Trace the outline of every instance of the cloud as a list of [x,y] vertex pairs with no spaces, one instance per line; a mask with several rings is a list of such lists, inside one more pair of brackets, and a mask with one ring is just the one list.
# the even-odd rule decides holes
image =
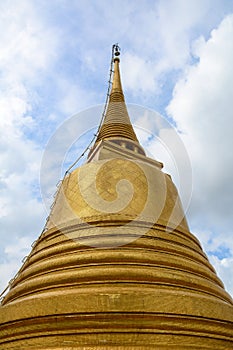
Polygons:
[[[233,167],[232,138],[231,131],[233,127],[232,109],[233,89],[233,72],[232,68],[233,54],[233,15],[228,15],[221,23],[219,27],[213,30],[209,39],[200,38],[193,46],[198,62],[186,70],[182,79],[178,81],[175,87],[172,99],[167,109],[169,115],[173,117],[177,124],[178,129],[182,132],[182,137],[191,158],[194,177],[194,189],[190,212],[190,221],[195,234],[210,227],[210,238],[206,247],[207,252],[218,256],[219,248],[225,246],[229,248],[231,256],[224,259],[212,259],[215,266],[221,268],[224,278],[232,265],[233,247],[232,224],[233,188],[231,184],[233,176]],[[227,287],[229,281],[226,279]],[[227,269],[224,274],[223,269]]]
[[13,276],[15,275],[22,264],[22,260],[29,252],[31,247],[31,243],[32,243],[30,238],[25,236],[19,237],[16,236],[14,240],[13,239],[11,243],[5,245],[4,254],[4,258],[5,259],[0,262],[0,274],[1,278],[0,283],[0,290],[2,290],[6,287],[8,282],[9,282],[9,276]]
[[[0,162],[0,186],[1,196],[0,200],[1,242],[1,257],[0,261],[1,283],[2,288],[11,274],[15,272],[17,266],[19,266],[18,260],[23,257],[27,245],[30,250],[30,244],[42,229],[45,212],[40,198],[39,185],[39,171],[42,152],[40,145],[33,139],[32,135],[37,133],[40,122],[34,116],[37,99],[37,94],[33,92],[38,83],[38,75],[43,81],[43,75],[48,68],[55,55],[55,38],[52,30],[44,28],[36,15],[35,9],[30,1],[23,1],[19,4],[15,2],[8,1],[0,6],[1,31],[0,42],[1,49],[0,58],[0,70],[1,74],[0,87],[1,92],[0,99],[0,127],[1,131],[0,146],[1,157]],[[14,252],[10,247],[14,246]]]
[[233,295],[233,279],[230,277],[233,276],[233,257],[220,259],[215,255],[210,255],[210,260],[211,264],[215,267],[217,273],[224,282],[225,280],[225,286],[227,291],[232,295]]
[[48,66],[56,56],[55,47],[56,49],[57,40],[52,28],[44,27],[42,22],[37,18],[36,9],[31,2],[25,0],[20,3],[20,5],[13,1],[7,1],[5,4],[1,3],[1,10],[0,14],[1,22],[1,45],[0,64],[4,79],[7,79],[8,84],[13,84],[22,79],[25,83],[28,79],[32,79],[40,69],[41,74]]
[[[73,44],[80,48],[78,58],[82,63],[86,70],[94,76],[98,76],[100,82],[106,74],[107,67],[102,62],[108,62],[111,44],[118,42],[122,49],[122,80],[130,98],[139,98],[141,103],[147,101],[151,95],[155,101],[157,94],[167,94],[166,89],[174,80],[179,72],[184,70],[187,64],[193,61],[193,57],[190,51],[191,43],[202,33],[207,39],[213,25],[217,25],[227,11],[227,2],[216,0],[206,0],[188,1],[174,0],[172,1],[157,1],[152,3],[148,1],[140,1],[140,5],[124,0],[124,6],[118,1],[102,1],[97,3],[90,2],[88,6],[82,2],[75,3],[75,10],[79,12],[80,20],[71,24],[70,31]],[[73,38],[72,33],[78,29],[79,36]]]

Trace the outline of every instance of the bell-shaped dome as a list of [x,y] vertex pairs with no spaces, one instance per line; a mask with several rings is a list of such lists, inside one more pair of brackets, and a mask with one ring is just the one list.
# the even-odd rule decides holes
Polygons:
[[[147,157],[139,144],[130,122],[123,97],[119,73],[119,60],[115,59],[115,76],[108,109],[87,163],[66,175],[59,188],[46,228],[36,242],[30,254],[15,278],[0,307],[0,350],[97,349],[146,349],[233,349],[232,331],[233,327],[233,302],[208,260],[197,239],[189,230],[178,194],[170,176],[162,172],[162,164]],[[116,112],[110,105],[112,98],[125,106]]]

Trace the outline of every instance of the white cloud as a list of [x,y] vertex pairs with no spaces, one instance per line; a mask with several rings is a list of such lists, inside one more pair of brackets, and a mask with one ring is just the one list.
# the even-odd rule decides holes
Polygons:
[[137,94],[141,93],[144,95],[147,93],[157,90],[155,81],[154,77],[156,72],[154,72],[155,68],[152,62],[147,62],[141,57],[135,56],[128,52],[123,56],[122,63],[122,73],[124,84],[125,89],[131,89]]
[[39,172],[41,155],[42,151],[37,143],[31,136],[37,132],[39,123],[33,116],[35,103],[37,96],[31,92],[41,75],[49,66],[56,53],[56,38],[52,30],[44,28],[42,23],[38,20],[35,9],[30,1],[23,1],[19,3],[8,1],[0,4],[0,48],[0,70],[1,74],[0,87],[1,91],[0,102],[0,128],[1,132],[0,145],[0,183],[1,197],[0,201],[1,241],[1,258],[0,263],[1,289],[20,265],[19,260],[26,250],[30,249],[30,242],[41,232],[45,213],[39,195]]
[[1,46],[0,61],[0,66],[4,68],[2,73],[9,83],[12,78],[12,84],[19,78],[25,80],[33,77],[38,69],[44,70],[47,67],[48,63],[52,61],[56,54],[55,48],[57,43],[56,35],[51,28],[43,26],[42,22],[37,19],[36,9],[31,1],[24,0],[20,2],[20,4],[14,1],[6,1],[0,5],[1,34],[0,41]]
[[[91,60],[91,66],[92,71],[100,70],[102,75],[102,54],[96,56],[95,51],[102,47],[107,50],[106,43],[113,43],[117,40],[122,48],[122,78],[124,86],[133,97],[137,96],[141,102],[146,101],[151,94],[167,93],[163,85],[167,78],[167,73],[182,71],[193,58],[190,50],[193,40],[199,36],[199,33],[203,33],[204,37],[208,37],[213,25],[218,23],[222,19],[227,7],[225,1],[213,0],[200,0],[192,1],[175,0],[171,1],[157,1],[153,3],[146,1],[140,1],[140,7],[129,1],[124,1],[124,8],[121,7],[119,1],[112,1],[111,3],[104,1],[84,9],[80,3],[78,5],[78,10],[85,14],[89,20],[86,24],[81,23],[82,27],[81,32],[88,32],[91,28],[95,28],[92,39],[87,35],[87,40],[83,41],[77,38],[77,40],[83,48],[80,57],[85,63],[88,57],[95,55],[95,61]],[[102,23],[96,14],[101,13]],[[102,30],[106,26],[107,30]]]
[[160,1],[158,8],[158,25],[160,29],[160,33],[159,42],[161,46],[162,56],[167,69],[183,67],[186,64],[190,57],[190,50],[189,48],[192,30],[200,23],[201,23],[209,7],[209,1],[188,1],[176,0],[174,1]]
[[233,278],[232,280],[233,272],[233,258],[227,258],[219,259],[217,256],[213,255],[211,256],[210,257],[210,261],[213,265],[218,275],[225,283],[226,290],[232,295],[233,295]]
[[[190,218],[194,232],[211,228],[212,238],[206,246],[207,251],[217,254],[218,248],[222,246],[228,247],[233,257],[232,215],[233,201],[233,188],[231,183],[233,176],[232,130],[233,126],[232,110],[233,90],[233,72],[232,68],[233,54],[233,15],[229,15],[222,22],[219,27],[212,31],[210,38],[205,41],[202,37],[195,45],[195,54],[199,59],[197,64],[186,71],[183,78],[175,86],[173,98],[167,109],[169,113],[176,121],[180,130],[184,133],[182,137],[192,160],[194,179],[194,190]],[[232,259],[226,256],[225,264],[221,263],[221,271],[226,267],[226,273],[221,272],[225,278],[232,265]],[[224,281],[228,286],[229,278]]]
[[1,278],[0,283],[0,291],[2,291],[7,285],[9,281],[9,276],[13,277],[21,266],[22,264],[22,259],[26,257],[30,250],[32,242],[30,238],[25,236],[20,237],[16,236],[15,237],[13,241],[9,244],[6,245],[4,251],[4,259],[0,264],[0,274]]
[[[233,72],[231,68],[233,56],[233,16],[229,16],[222,23],[218,29],[213,31],[211,38],[207,41],[200,54],[200,60],[198,64],[190,69],[182,80],[177,83],[174,92],[174,96],[168,108],[168,112],[171,114],[178,124],[178,128],[182,130],[185,134],[183,138],[190,154],[193,164],[193,168],[198,184],[197,188],[199,193],[206,193],[206,200],[202,198],[204,204],[209,204],[212,209],[220,210],[219,216],[224,215],[225,210],[228,217],[227,204],[230,204],[231,200],[229,193],[229,186],[233,171],[233,156],[230,150],[232,146],[232,140],[231,133],[233,121],[232,116],[231,107],[233,95]],[[216,200],[210,204],[208,197],[213,199],[213,195]],[[218,204],[221,199],[221,206]]]
[[94,100],[94,92],[91,92],[85,89],[80,87],[77,81],[75,84],[69,81],[71,80],[67,79],[62,79],[58,77],[57,78],[56,85],[57,83],[59,89],[59,93],[61,97],[56,106],[59,111],[68,117],[69,117],[80,111],[90,107],[92,100]]

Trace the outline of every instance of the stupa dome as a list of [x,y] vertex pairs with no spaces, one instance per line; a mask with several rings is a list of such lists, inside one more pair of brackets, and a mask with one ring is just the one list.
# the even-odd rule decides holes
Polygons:
[[137,138],[129,118],[120,79],[119,57],[115,57],[113,83],[105,116],[100,126],[96,140],[85,164],[66,175],[60,185],[46,228],[36,242],[30,254],[12,282],[0,308],[0,350],[63,350],[92,350],[200,349],[233,349],[233,302],[210,263],[199,242],[189,229],[176,188],[170,176],[163,172],[161,163],[146,156]]

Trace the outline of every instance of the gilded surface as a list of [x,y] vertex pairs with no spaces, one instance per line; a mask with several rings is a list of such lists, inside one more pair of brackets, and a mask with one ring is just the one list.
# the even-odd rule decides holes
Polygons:
[[[0,349],[115,349],[217,349],[232,349],[233,303],[202,250],[198,241],[189,231],[183,216],[182,210],[175,187],[170,178],[150,163],[119,158],[89,163],[71,173],[62,184],[51,214],[50,228],[38,239],[28,259],[13,282],[0,310]],[[174,225],[172,231],[167,229],[167,224],[171,218]],[[123,195],[127,196],[122,202],[117,200]]]
[[[229,350],[233,348],[233,303],[203,251],[198,240],[191,233],[186,222],[177,191],[169,176],[162,172],[160,163],[111,143],[100,143],[91,161],[69,174],[62,182],[49,218],[47,228],[37,240],[29,256],[12,282],[0,308],[0,350],[105,350],[190,349]],[[119,90],[120,81],[118,77],[113,89]]]

